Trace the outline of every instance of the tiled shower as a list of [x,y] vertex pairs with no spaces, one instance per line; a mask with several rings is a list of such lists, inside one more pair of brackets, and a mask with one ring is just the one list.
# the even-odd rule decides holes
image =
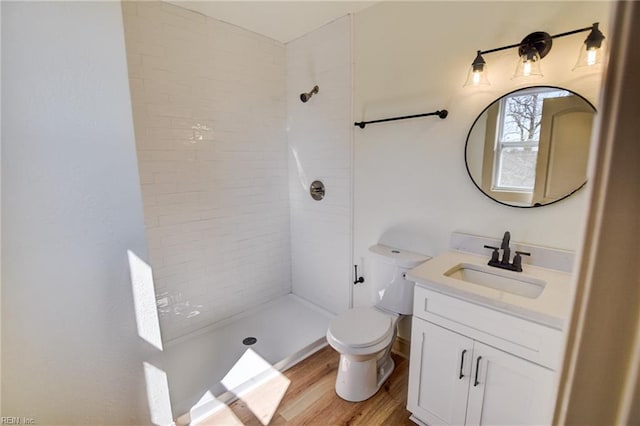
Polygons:
[[[350,17],[343,17],[286,45],[221,21],[163,2],[123,2],[124,24],[139,171],[147,235],[163,338],[166,342],[246,312],[290,292],[334,313],[347,308],[350,302],[351,204],[351,86]],[[327,197],[320,203],[309,198],[308,186],[316,179],[325,181]],[[299,94],[318,84],[321,92],[306,104],[299,101]]]

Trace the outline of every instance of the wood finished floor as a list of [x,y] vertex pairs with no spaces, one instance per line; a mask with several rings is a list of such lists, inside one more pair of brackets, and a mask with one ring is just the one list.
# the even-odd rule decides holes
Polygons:
[[[202,423],[208,425],[233,425],[262,426],[266,424],[273,425],[373,425],[416,426],[409,418],[411,413],[406,410],[408,375],[408,360],[392,353],[396,366],[391,376],[376,395],[365,401],[358,403],[347,402],[337,396],[334,389],[339,358],[339,354],[330,347],[325,347],[310,357],[286,371],[281,376],[262,385],[211,416]],[[278,401],[277,409],[273,412]]]

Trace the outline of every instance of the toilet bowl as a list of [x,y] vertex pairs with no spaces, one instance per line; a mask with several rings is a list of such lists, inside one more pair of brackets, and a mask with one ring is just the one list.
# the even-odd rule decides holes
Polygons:
[[394,363],[390,355],[392,345],[396,335],[396,329],[399,316],[373,308],[355,308],[347,311],[334,319],[330,324],[327,334],[327,342],[341,354],[340,358],[335,388],[337,394],[343,399],[354,402],[366,400],[375,394],[390,375],[394,368]]
[[397,325],[400,318],[412,312],[414,283],[405,278],[406,271],[429,259],[429,257],[379,244],[371,247],[373,261],[371,284],[376,304],[372,307],[360,307],[347,310],[332,320],[326,335],[329,345],[340,353],[340,358],[335,388],[337,394],[343,399],[354,402],[366,400],[375,394],[391,374],[395,366],[391,354],[391,349],[397,333]]

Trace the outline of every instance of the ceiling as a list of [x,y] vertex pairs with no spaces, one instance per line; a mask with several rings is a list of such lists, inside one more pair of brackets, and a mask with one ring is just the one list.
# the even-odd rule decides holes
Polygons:
[[279,41],[285,43],[297,38],[349,13],[354,13],[374,4],[378,1],[314,1],[310,0],[288,1],[245,1],[241,0],[229,1],[211,1],[165,0],[168,2],[238,26]]

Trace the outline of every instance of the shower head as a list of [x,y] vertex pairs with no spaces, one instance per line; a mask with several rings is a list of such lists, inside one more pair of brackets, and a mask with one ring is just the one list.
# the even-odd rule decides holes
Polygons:
[[300,96],[300,100],[304,103],[305,103],[314,95],[312,94],[316,94],[319,92],[319,88],[316,84],[311,91],[307,93],[302,93]]

